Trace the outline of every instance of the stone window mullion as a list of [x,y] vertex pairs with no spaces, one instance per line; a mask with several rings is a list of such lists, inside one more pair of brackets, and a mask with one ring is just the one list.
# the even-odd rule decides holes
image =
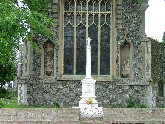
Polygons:
[[[74,11],[74,75],[76,75],[76,52],[77,46],[76,33],[76,26],[77,28],[76,19],[76,11]],[[77,0],[74,0],[74,10],[76,10],[76,6],[77,2],[76,4]]]
[[111,78],[111,69],[110,71],[111,63],[111,43],[112,39],[111,36],[112,32],[111,28],[112,8],[112,3],[108,0],[100,0],[102,1],[96,0],[64,0],[60,3],[64,5],[62,5],[61,20],[61,38],[62,44],[61,42],[62,48],[62,56],[60,52],[61,58],[61,63],[60,67],[62,74],[60,79],[80,79],[80,77],[84,77],[85,76],[86,54],[86,46],[87,42],[86,40],[89,36],[92,40],[91,42],[92,58],[92,73],[93,77],[99,77],[99,79],[106,79],[106,80]]

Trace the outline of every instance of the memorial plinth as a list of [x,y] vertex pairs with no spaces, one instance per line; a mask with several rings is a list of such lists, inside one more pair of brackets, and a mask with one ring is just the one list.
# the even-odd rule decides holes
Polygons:
[[82,94],[81,98],[82,98],[79,102],[79,106],[81,114],[81,117],[90,117],[88,118],[95,117],[101,117],[103,116],[102,107],[98,107],[98,103],[95,98],[96,98],[95,93],[95,84],[96,80],[92,79],[91,74],[91,48],[90,43],[91,39],[89,37],[87,40],[88,45],[87,43],[86,52],[86,76],[82,81],[81,79],[82,85]]

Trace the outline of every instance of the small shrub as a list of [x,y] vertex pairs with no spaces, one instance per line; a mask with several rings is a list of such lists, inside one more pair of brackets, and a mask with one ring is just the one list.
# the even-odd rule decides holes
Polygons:
[[0,107],[1,109],[4,105],[4,99],[0,98]]
[[53,102],[53,107],[57,108],[61,108],[60,107],[59,103],[55,102]]
[[147,105],[143,104],[141,104],[137,107],[140,108],[147,108]]
[[127,104],[127,108],[136,108],[135,102],[131,97],[129,100],[128,98]]
[[147,108],[147,105],[141,103],[140,100],[134,100],[133,98],[129,98],[131,99],[128,99],[127,104],[127,108]]
[[111,108],[118,108],[118,106],[116,105],[111,105]]
[[13,92],[9,90],[7,91],[3,88],[1,88],[0,93],[0,108],[17,108],[18,107],[17,102],[17,98],[18,97],[14,96]]
[[2,87],[1,89],[0,87],[0,98],[4,98],[7,92],[7,90],[6,89]]

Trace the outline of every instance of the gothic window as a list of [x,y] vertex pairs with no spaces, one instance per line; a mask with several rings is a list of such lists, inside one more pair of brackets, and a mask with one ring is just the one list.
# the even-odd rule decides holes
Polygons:
[[61,61],[63,64],[60,69],[59,72],[61,72],[61,76],[65,75],[70,76],[76,75],[82,76],[80,75],[85,75],[86,61],[86,40],[89,36],[92,40],[91,43],[92,61],[91,59],[92,68],[91,66],[92,75],[99,76],[109,76],[111,75],[110,71],[111,51],[111,45],[110,47],[111,41],[111,28],[112,8],[112,4],[111,0],[64,0],[60,2],[62,7],[61,10],[61,20],[63,20],[64,21],[60,21],[61,29],[62,34],[60,39],[62,40],[60,56],[61,54]]
[[54,43],[51,41],[49,40],[45,42],[43,46],[44,52],[44,76],[54,76]]

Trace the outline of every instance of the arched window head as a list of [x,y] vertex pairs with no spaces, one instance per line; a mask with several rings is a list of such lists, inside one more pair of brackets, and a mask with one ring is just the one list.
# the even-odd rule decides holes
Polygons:
[[110,75],[110,46],[111,22],[112,4],[110,0],[101,0],[103,1],[97,0],[66,0],[64,3],[63,28],[63,32],[64,32],[63,36],[64,46],[64,59],[63,74],[66,75],[85,75],[86,59],[86,40],[89,36],[92,40],[91,42],[92,58],[92,75],[99,75],[97,76],[106,75]]

